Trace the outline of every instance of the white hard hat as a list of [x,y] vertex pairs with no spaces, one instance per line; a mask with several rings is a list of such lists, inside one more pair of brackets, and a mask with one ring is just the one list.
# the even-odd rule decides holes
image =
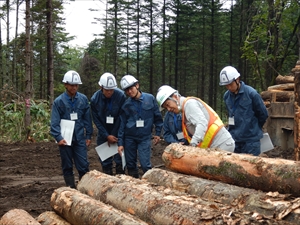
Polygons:
[[177,92],[178,91],[173,88],[167,85],[164,85],[162,86],[158,89],[158,92],[156,96],[156,99],[160,107],[162,107],[163,103],[173,94]]
[[63,83],[74,84],[82,84],[80,76],[76,71],[72,70],[68,71],[67,74],[66,72],[62,81]]
[[223,68],[220,73],[220,81],[219,85],[222,86],[228,85],[229,84],[236,80],[239,76],[240,78],[240,73],[238,73],[238,72],[234,67],[230,66],[227,66]]
[[127,75],[123,76],[120,82],[121,86],[122,89],[124,90],[136,84],[139,81],[136,78],[131,75]]
[[99,81],[98,84],[105,89],[110,90],[117,88],[117,83],[115,78],[113,74],[107,72],[105,73],[101,76]]

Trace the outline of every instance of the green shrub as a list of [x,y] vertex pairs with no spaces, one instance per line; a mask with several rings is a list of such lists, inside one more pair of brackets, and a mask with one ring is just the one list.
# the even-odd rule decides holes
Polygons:
[[[14,102],[4,105],[4,103],[0,101],[0,142],[8,143],[26,140],[26,131],[24,123],[25,110],[25,106],[24,102]],[[46,101],[32,100],[31,103],[30,116],[31,114],[31,122],[30,127],[31,131],[30,134],[31,138],[37,142],[46,141],[50,141],[52,138],[50,134],[50,114],[49,103]]]

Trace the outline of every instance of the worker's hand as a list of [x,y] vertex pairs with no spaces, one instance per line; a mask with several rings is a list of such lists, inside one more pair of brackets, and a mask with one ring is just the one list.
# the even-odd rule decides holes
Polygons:
[[118,146],[118,152],[121,157],[123,152],[124,151],[124,147],[122,146]]
[[88,138],[86,141],[86,146],[89,146],[91,142],[90,138],[89,140]]
[[160,141],[160,136],[154,136],[153,139],[154,146],[155,145]]
[[114,137],[116,136],[110,135],[108,136],[107,137],[108,145],[109,147],[111,143],[112,144],[117,143],[118,139],[119,138]]
[[195,147],[197,147],[197,144],[193,143],[190,143],[190,146]]
[[63,146],[67,145],[67,141],[66,143],[65,139],[62,139],[62,140],[58,142],[58,143],[59,146]]

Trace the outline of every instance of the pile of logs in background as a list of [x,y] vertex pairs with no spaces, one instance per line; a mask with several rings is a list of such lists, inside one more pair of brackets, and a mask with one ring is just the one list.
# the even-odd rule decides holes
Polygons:
[[[265,125],[266,126],[270,125],[269,130],[277,129],[277,132],[270,132],[274,134],[273,140],[279,139],[279,133],[283,127],[284,130],[285,128],[284,122],[288,128],[288,130],[292,130],[293,138],[293,143],[295,155],[295,160],[299,162],[300,148],[300,95],[299,97],[300,89],[300,60],[298,60],[295,67],[291,71],[291,75],[284,76],[280,75],[277,76],[275,81],[276,85],[268,87],[266,91],[261,92],[261,96],[269,112],[275,112],[275,115],[270,115]],[[278,126],[274,125],[272,128],[272,125],[268,124],[268,120],[273,116],[273,118],[282,119],[282,123],[279,122]],[[292,127],[290,127],[290,123],[287,119],[291,118],[293,123]],[[270,109],[274,106],[274,110]]]
[[[168,224],[172,225],[183,224],[299,224],[300,218],[300,162],[288,160],[265,158],[247,155],[230,153],[217,149],[203,149],[177,144],[167,146],[162,157],[168,170],[155,168],[145,173],[142,179],[136,179],[126,175],[110,176],[95,170],[88,172],[80,181],[76,189],[65,187],[58,188],[53,193],[50,200],[50,204],[53,210],[42,213],[38,218],[32,218],[26,211],[19,209],[12,210],[3,215],[0,221],[1,225],[25,224],[62,225],[126,224],[131,225],[155,224],[160,225]],[[278,189],[281,193],[273,190]]]

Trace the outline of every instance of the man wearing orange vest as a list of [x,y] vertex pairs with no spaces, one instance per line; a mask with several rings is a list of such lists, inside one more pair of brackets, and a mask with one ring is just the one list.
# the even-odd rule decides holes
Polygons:
[[160,107],[167,109],[169,111],[177,114],[181,112],[182,114],[182,125],[183,135],[185,139],[187,139],[191,146],[205,148],[219,148],[223,150],[233,152],[235,147],[235,143],[231,135],[224,126],[222,121],[214,110],[199,98],[191,97],[184,97],[179,94],[178,91],[167,85],[163,85],[163,86],[159,88],[156,98]]

